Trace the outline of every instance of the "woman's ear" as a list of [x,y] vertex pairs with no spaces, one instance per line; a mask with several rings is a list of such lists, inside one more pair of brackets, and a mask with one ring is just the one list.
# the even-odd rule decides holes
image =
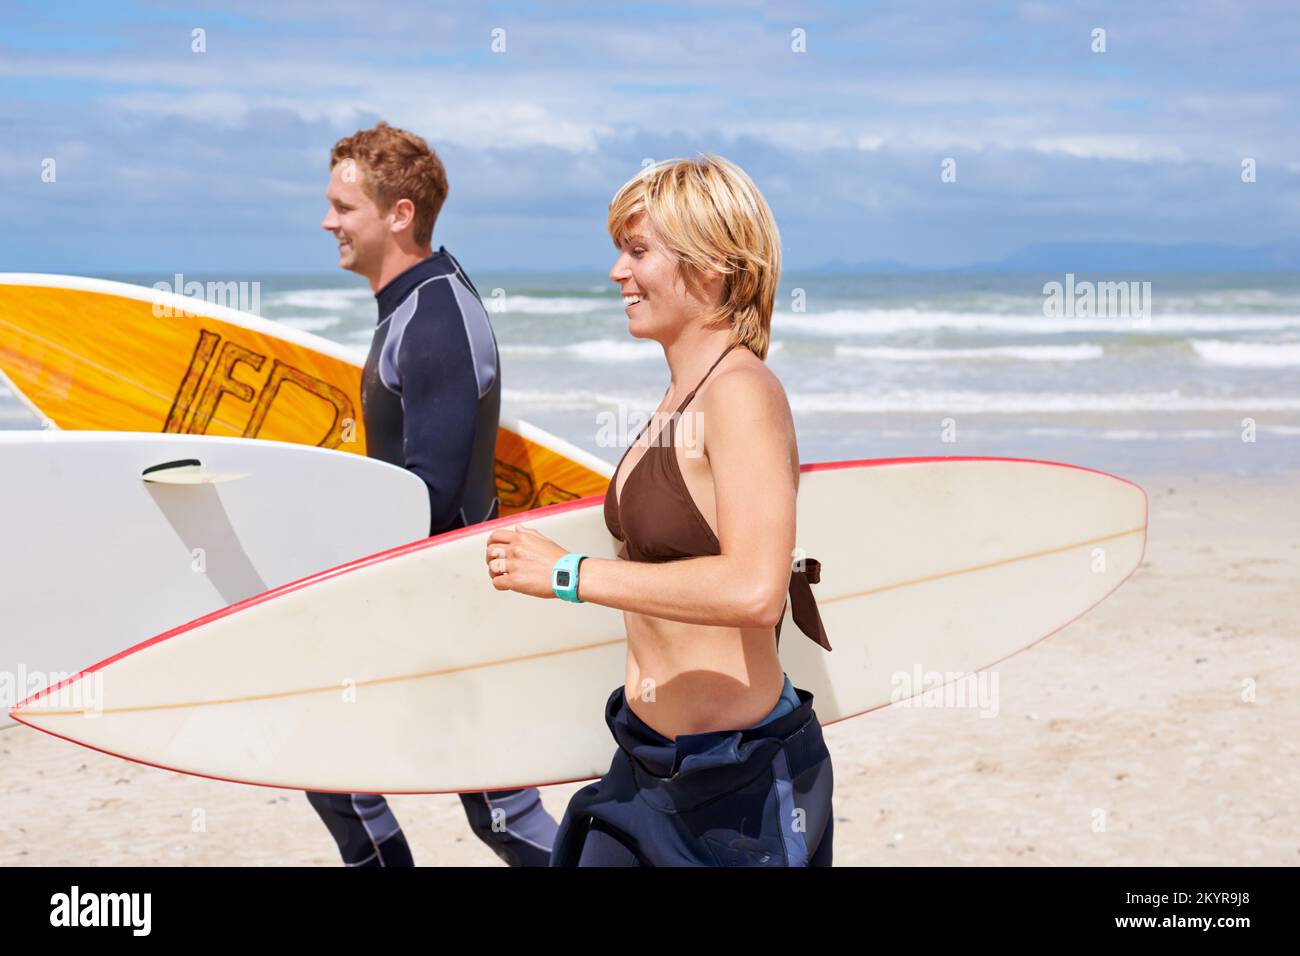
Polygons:
[[722,260],[712,260],[713,268],[703,277],[705,286],[717,287],[720,291],[719,301],[726,301],[730,292],[731,277],[729,273],[723,271],[725,264]]

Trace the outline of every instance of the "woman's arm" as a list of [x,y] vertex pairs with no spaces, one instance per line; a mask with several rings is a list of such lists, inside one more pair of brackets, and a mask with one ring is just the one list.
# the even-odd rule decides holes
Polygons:
[[[579,597],[584,601],[661,618],[695,624],[740,627],[774,627],[781,616],[789,583],[795,534],[794,431],[788,403],[778,380],[766,368],[740,368],[719,375],[698,399],[699,428],[714,480],[720,555],[657,563],[588,558],[580,565]],[[506,558],[508,573],[492,578],[497,589],[551,597],[550,571],[565,549],[535,531],[494,531],[488,541],[487,558],[490,570],[495,556]]]

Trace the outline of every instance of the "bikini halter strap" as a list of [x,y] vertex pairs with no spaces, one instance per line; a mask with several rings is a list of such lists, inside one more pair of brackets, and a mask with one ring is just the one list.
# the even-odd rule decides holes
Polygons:
[[713,371],[726,355],[735,347],[736,343],[731,343],[727,347],[709,369],[700,381],[695,387],[686,397],[677,410],[679,414],[684,410],[687,404],[691,401]]

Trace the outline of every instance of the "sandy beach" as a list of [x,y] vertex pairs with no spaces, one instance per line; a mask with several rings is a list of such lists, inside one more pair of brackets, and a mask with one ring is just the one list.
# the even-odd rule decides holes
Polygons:
[[[1149,539],[1144,564],[1117,593],[1054,637],[1000,664],[997,716],[987,718],[974,708],[892,707],[827,728],[836,774],[836,865],[1300,865],[1300,768],[1294,731],[1300,724],[1300,474],[1249,481],[1234,478],[1124,474],[1145,487],[1151,500]],[[127,763],[21,727],[0,732],[0,865],[339,865],[333,842],[301,793],[214,782]],[[391,801],[420,865],[467,866],[504,865],[472,836],[455,796],[405,796]],[[558,819],[578,784],[544,789],[544,803]]]

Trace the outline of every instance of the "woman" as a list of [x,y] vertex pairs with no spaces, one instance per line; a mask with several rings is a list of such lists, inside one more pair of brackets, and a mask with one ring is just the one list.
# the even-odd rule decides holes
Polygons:
[[610,696],[604,715],[619,748],[607,775],[574,795],[556,838],[551,865],[830,865],[832,768],[808,692],[794,689],[783,672],[776,648],[787,590],[794,600],[796,621],[808,636],[830,650],[808,583],[817,579],[818,564],[808,559],[792,571],[799,462],[792,418],[781,383],[765,365],[780,264],[779,235],[767,204],[744,172],[722,158],[703,156],[653,166],[624,185],[610,205],[608,229],[620,254],[609,276],[622,290],[631,335],[661,344],[672,376],[663,403],[618,466],[605,497],[605,524],[623,544],[617,560],[583,558],[529,528],[500,529],[489,536],[486,559],[494,587],[539,597],[596,603],[625,611],[628,645],[625,683]]

